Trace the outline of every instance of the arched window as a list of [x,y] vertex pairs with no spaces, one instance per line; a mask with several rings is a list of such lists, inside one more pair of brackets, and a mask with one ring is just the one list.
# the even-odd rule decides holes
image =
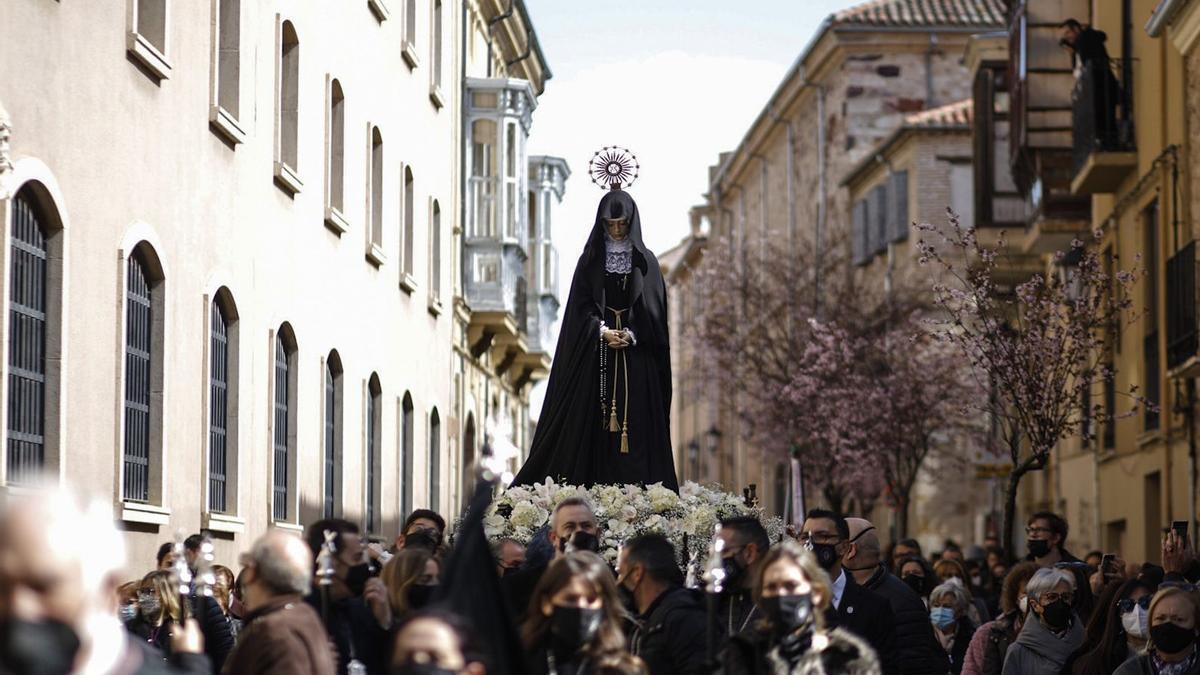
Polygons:
[[402,55],[410,68],[415,68],[418,64],[416,45],[417,0],[404,0],[405,5],[405,9],[403,33],[403,48]]
[[441,294],[441,210],[439,202],[435,199],[432,203],[430,222],[430,297],[436,302],[440,302]]
[[468,414],[464,430],[462,449],[462,477],[460,489],[460,499],[463,505],[469,504],[473,491],[474,483],[473,472],[476,449],[476,426],[473,412]]
[[366,530],[373,533],[379,531],[382,519],[381,496],[381,463],[382,391],[378,375],[373,373],[368,381],[365,438],[366,457],[364,463],[366,470]]
[[400,492],[401,500],[401,518],[406,517],[412,511],[413,505],[414,444],[414,408],[411,394],[406,392],[402,399],[400,415],[401,475],[401,488]]
[[370,227],[370,244],[376,254],[382,250],[383,236],[384,171],[384,148],[382,136],[378,127],[372,127],[371,133],[370,160],[371,171],[369,179],[368,192]]
[[338,470],[341,465],[342,369],[340,358],[335,350],[330,352],[326,360],[324,371],[323,432],[323,517],[332,518],[339,516],[341,491],[340,478]]
[[296,484],[296,465],[297,355],[297,344],[291,326],[285,323],[276,332],[274,344],[274,382],[273,421],[273,456],[272,469],[273,499],[272,514],[275,521],[291,522],[297,519],[295,504],[296,495],[292,489]]
[[149,244],[142,242],[134,248],[126,263],[125,312],[124,429],[122,446],[123,460],[122,496],[126,501],[146,503],[161,502],[161,472],[163,388],[162,372],[164,311],[162,272],[157,257]]
[[11,272],[9,290],[9,304],[7,482],[18,484],[34,479],[46,464],[46,397],[47,363],[46,359],[48,298],[47,293],[47,239],[44,221],[29,194],[23,191],[14,199],[10,244]]
[[431,38],[431,98],[438,107],[442,106],[443,88],[443,5],[442,0],[433,0]]
[[414,177],[411,166],[405,166],[403,188],[403,221],[402,225],[403,231],[403,273],[411,277],[413,271],[414,210],[415,212]]
[[228,513],[236,511],[237,493],[238,364],[237,313],[230,292],[225,287],[217,292],[210,309],[209,391],[208,508],[209,512]]
[[440,501],[441,467],[440,443],[441,439],[441,425],[439,411],[435,407],[431,412],[429,426],[429,508],[439,511]]
[[278,89],[276,179],[284,189],[293,194],[300,191],[302,184],[299,178],[298,167],[299,69],[299,41],[294,25],[289,21],[283,21],[280,28],[280,59],[278,69],[279,76]]
[[344,213],[345,149],[345,105],[343,89],[339,80],[331,78],[328,91],[326,169],[326,206],[325,221],[332,229],[340,234],[348,229]]

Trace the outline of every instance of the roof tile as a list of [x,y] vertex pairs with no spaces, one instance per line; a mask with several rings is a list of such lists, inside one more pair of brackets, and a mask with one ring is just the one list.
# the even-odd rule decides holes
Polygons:
[[834,13],[832,19],[833,25],[860,25],[882,27],[932,26],[991,27],[1002,26],[1005,21],[1005,9],[1003,0],[869,0],[861,4]]

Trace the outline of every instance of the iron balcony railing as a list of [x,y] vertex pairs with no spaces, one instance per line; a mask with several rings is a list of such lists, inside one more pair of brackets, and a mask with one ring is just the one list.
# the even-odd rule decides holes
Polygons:
[[1167,369],[1173,369],[1181,365],[1197,353],[1198,346],[1196,292],[1196,274],[1195,243],[1193,240],[1169,258],[1166,265],[1167,335]]
[[1073,164],[1075,172],[1079,171],[1092,153],[1130,151],[1134,149],[1133,124],[1131,114],[1131,93],[1128,78],[1118,77],[1124,72],[1128,72],[1129,68],[1119,63],[1090,60],[1085,62],[1076,81],[1072,94],[1073,124]]

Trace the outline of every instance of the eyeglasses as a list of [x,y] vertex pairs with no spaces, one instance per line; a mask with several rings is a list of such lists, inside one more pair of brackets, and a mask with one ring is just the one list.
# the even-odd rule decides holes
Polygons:
[[1061,600],[1062,601],[1069,605],[1073,603],[1074,592],[1070,592],[1060,593],[1051,591],[1042,594],[1038,600],[1040,605],[1044,606],[1049,605]]
[[1087,571],[1090,567],[1086,562],[1063,562],[1054,563],[1053,568],[1058,569],[1073,570],[1078,569]]
[[1117,606],[1121,614],[1126,614],[1132,612],[1135,606],[1148,611],[1151,599],[1151,595],[1144,595],[1136,601],[1129,598],[1117,600]]
[[1028,535],[1042,534],[1049,535],[1054,533],[1051,529],[1043,527],[1028,527],[1028,525],[1025,529],[1025,533]]
[[836,534],[820,533],[814,533],[806,531],[800,533],[797,538],[800,543],[805,544],[811,543],[818,544],[838,544],[841,540],[840,536]]

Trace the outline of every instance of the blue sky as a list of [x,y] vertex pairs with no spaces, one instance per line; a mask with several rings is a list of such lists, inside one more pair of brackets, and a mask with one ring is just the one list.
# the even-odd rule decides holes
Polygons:
[[[570,279],[603,192],[588,180],[585,166],[594,151],[605,145],[624,145],[636,152],[642,167],[638,182],[629,190],[639,205],[646,245],[660,254],[687,234],[687,208],[702,201],[708,169],[720,152],[734,148],[825,17],[837,10],[859,3],[851,0],[744,0],[740,3],[712,0],[524,0],[553,74],[534,114],[529,152],[566,157],[574,173],[553,219],[553,237],[560,256],[560,293],[565,304]],[[544,384],[533,391],[531,409],[535,417],[540,411]]]

